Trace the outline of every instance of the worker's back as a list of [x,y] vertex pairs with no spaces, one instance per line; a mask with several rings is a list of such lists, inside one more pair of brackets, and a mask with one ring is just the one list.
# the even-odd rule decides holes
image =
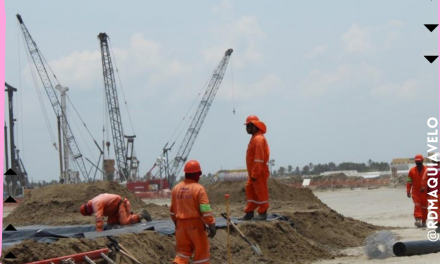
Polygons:
[[202,213],[200,209],[200,204],[205,203],[202,201],[200,201],[201,196],[201,192],[204,192],[204,187],[193,180],[189,179],[185,179],[174,187],[172,191],[171,202],[171,206],[170,210],[174,215],[177,219],[187,219],[200,218],[202,217]]
[[105,193],[97,196],[91,200],[92,207],[95,214],[99,213],[101,211],[103,216],[110,216],[115,214],[118,212],[118,208],[121,201],[121,197],[119,195],[113,194]]

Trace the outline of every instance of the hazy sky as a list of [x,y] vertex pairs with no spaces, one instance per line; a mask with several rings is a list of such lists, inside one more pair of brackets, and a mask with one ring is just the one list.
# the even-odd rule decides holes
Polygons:
[[[109,35],[120,78],[117,83],[125,134],[136,134],[135,147],[142,176],[148,171],[192,104],[211,76],[227,49],[234,48],[225,77],[188,159],[199,159],[205,173],[245,166],[245,154],[249,138],[243,125],[247,115],[258,115],[268,126],[267,138],[276,167],[289,165],[301,167],[309,163],[386,161],[390,162],[392,158],[413,156],[427,151],[427,118],[439,116],[438,60],[431,64],[422,56],[438,54],[438,29],[431,33],[424,25],[438,22],[437,2],[416,0],[362,1],[249,1],[37,1],[5,1],[6,15],[6,82],[20,90],[15,96],[18,146],[30,178],[34,180],[53,180],[59,177],[58,154],[52,144],[31,73],[16,14],[21,14],[25,24],[61,84],[68,87],[70,99],[98,143],[102,143],[105,106],[103,78],[98,34],[103,31]],[[71,124],[83,155],[93,161],[98,161],[99,151],[69,104]],[[47,114],[56,140],[56,119],[41,82],[37,79]],[[134,128],[133,132],[123,101],[121,82]],[[183,139],[184,131],[173,148],[172,158],[175,154]],[[105,138],[112,133],[109,126]]]

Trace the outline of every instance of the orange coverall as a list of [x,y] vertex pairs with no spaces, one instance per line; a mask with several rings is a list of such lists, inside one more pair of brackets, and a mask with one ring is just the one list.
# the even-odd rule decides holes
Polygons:
[[[408,175],[407,182],[407,193],[411,192],[413,201],[415,206],[414,209],[414,218],[420,218],[424,223],[427,218],[427,207],[428,209],[427,192],[420,193],[420,189],[422,188],[422,180],[423,176],[427,169],[425,165],[420,173],[419,172],[416,165],[415,167],[411,168]],[[412,191],[410,190],[412,186]]]
[[270,175],[268,167],[268,164],[270,152],[268,144],[263,134],[266,132],[266,129],[261,129],[253,135],[248,145],[246,156],[246,164],[249,177],[248,178],[245,189],[246,191],[247,205],[244,211],[246,213],[251,212],[258,208],[258,214],[266,213],[269,206],[269,197],[267,181]]
[[[423,176],[422,181],[422,185],[425,190],[426,193],[427,191],[427,199],[432,201],[432,203],[427,203],[434,209],[431,209],[431,213],[433,211],[437,213],[437,217],[435,217],[434,222],[438,223],[440,215],[440,199],[439,195],[440,191],[440,165],[437,165],[432,167],[428,167]],[[428,186],[428,179],[431,179],[429,178],[437,179],[437,186],[436,188],[432,188]],[[435,185],[435,181],[431,180],[429,185],[433,186]],[[432,195],[429,194],[431,193]]]
[[193,263],[206,264],[210,264],[210,246],[205,225],[215,224],[215,220],[212,214],[207,194],[204,187],[191,179],[186,179],[174,187],[172,191],[170,210],[170,215],[176,226],[175,234],[176,238],[176,256],[173,263],[181,264],[185,264],[189,263],[190,257],[194,253]]
[[108,216],[107,222],[109,225],[113,225],[118,224],[125,225],[132,224],[140,222],[140,217],[136,214],[131,214],[131,206],[129,201],[127,198],[123,199],[118,195],[105,193],[97,196],[88,202],[89,205],[91,205],[96,219],[96,231],[99,232],[103,231],[103,224],[104,216]]

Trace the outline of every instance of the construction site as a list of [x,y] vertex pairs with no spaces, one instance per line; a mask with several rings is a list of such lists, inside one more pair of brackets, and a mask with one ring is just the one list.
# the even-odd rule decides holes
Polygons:
[[[430,226],[438,220],[415,215],[439,212],[420,201],[421,193],[432,193],[434,187],[426,187],[428,167],[440,172],[438,144],[429,142],[438,135],[428,132],[428,152],[425,140],[416,146],[412,131],[403,133],[411,155],[399,137],[385,150],[385,143],[379,140],[390,124],[388,119],[407,120],[408,115],[397,116],[358,110],[366,95],[360,92],[343,94],[331,99],[328,92],[335,85],[363,86],[358,79],[387,91],[396,88],[395,84],[377,85],[384,74],[363,62],[351,68],[344,64],[331,74],[313,66],[308,73],[298,71],[305,79],[291,83],[279,77],[269,69],[267,75],[251,83],[240,75],[245,68],[258,74],[260,65],[276,65],[271,59],[262,60],[255,40],[267,38],[254,16],[241,16],[240,21],[222,29],[212,26],[210,34],[231,31],[230,41],[220,41],[210,48],[201,47],[200,56],[185,64],[183,58],[173,59],[174,47],[165,48],[142,33],[134,32],[128,45],[117,32],[111,44],[109,32],[98,31],[76,39],[95,44],[94,50],[75,51],[67,57],[61,48],[57,57],[46,60],[45,55],[55,52],[52,44],[64,37],[48,39],[44,28],[38,29],[39,24],[16,13],[18,43],[14,48],[23,48],[28,68],[19,70],[20,79],[8,78],[5,83],[4,176],[1,263],[8,264],[156,264],[175,263],[250,264],[286,264],[437,263],[440,255],[440,226]],[[355,22],[338,40],[349,57],[370,50],[388,50],[403,23],[393,20],[381,26],[360,28]],[[233,4],[223,0],[219,6],[210,7],[212,16],[228,19]],[[370,32],[387,33],[386,44],[368,46]],[[301,55],[309,61],[331,48],[321,45]],[[243,36],[248,47],[223,45]],[[282,58],[287,52],[282,52],[273,58],[289,61],[281,71],[292,72],[290,59]],[[165,33],[176,47],[183,38],[178,34]],[[295,162],[295,167],[275,169],[275,157],[278,163]],[[362,162],[366,155],[392,162]],[[349,144],[358,142],[352,136],[367,138],[356,149]],[[437,128],[437,119],[429,118],[428,125],[430,131]],[[372,97],[388,96],[384,91],[371,91]],[[27,91],[34,84],[38,98]],[[202,239],[197,237],[200,227],[194,223],[202,223]],[[80,74],[70,70],[72,64],[81,69]],[[123,49],[124,44],[136,51],[131,54]],[[181,251],[184,243],[194,252]],[[210,254],[202,258],[199,249]],[[329,104],[319,103],[319,95]],[[23,130],[25,120],[32,125]],[[333,160],[346,166],[337,167]],[[83,81],[85,87],[74,87]],[[405,84],[405,92],[413,86]]]
[[[286,218],[261,222],[238,222],[239,228],[252,242],[258,244],[263,254],[258,256],[236,231],[231,231],[230,245],[233,263],[375,263],[379,261],[386,263],[436,263],[439,254],[393,258],[371,260],[365,252],[365,239],[376,232],[387,230],[394,232],[400,240],[418,240],[424,238],[426,230],[409,227],[411,223],[411,201],[401,205],[397,197],[405,193],[402,188],[361,189],[317,192],[316,196],[310,189],[289,187],[275,180],[269,180],[270,212]],[[4,207],[3,226],[13,225],[19,231],[29,229],[29,238],[18,237],[14,239],[13,232],[4,231],[1,263],[50,263],[38,261],[106,249],[110,241],[106,236],[111,235],[137,259],[142,263],[171,263],[175,255],[175,237],[167,230],[161,229],[165,224],[172,225],[169,215],[169,200],[157,199],[140,200],[125,188],[114,182],[102,182],[98,183],[67,185],[60,189],[58,185],[49,186],[34,190],[17,206],[12,208]],[[138,231],[104,232],[91,239],[79,229],[68,234],[56,235],[54,230],[65,227],[94,225],[94,218],[80,215],[77,208],[86,200],[105,192],[117,194],[129,198],[135,212],[145,207],[153,217],[153,222],[140,224]],[[220,220],[220,212],[226,212],[225,193],[229,194],[229,208],[231,216],[240,216],[245,205],[244,182],[219,182],[206,187],[214,215]],[[228,263],[227,234],[226,227],[218,220],[219,227],[216,237],[211,240],[211,263]],[[109,254],[116,263],[138,263],[119,253]],[[15,255],[16,259],[5,259],[6,255],[11,252]],[[98,259],[94,263],[107,263]],[[5,240],[12,244],[5,247]],[[96,234],[91,227],[88,232]],[[342,209],[342,213],[332,208]]]

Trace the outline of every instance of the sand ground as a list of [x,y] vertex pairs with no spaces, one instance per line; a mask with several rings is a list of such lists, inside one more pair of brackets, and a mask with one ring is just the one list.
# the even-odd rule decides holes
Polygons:
[[[418,229],[413,225],[414,219],[412,214],[413,210],[413,206],[412,199],[406,197],[406,190],[403,188],[381,188],[369,190],[364,189],[325,191],[315,191],[314,194],[322,201],[339,213],[347,217],[351,217],[371,224],[398,228],[391,231],[397,235],[401,241],[426,240],[427,229]],[[361,263],[404,263],[412,264],[421,263],[425,264],[434,263],[440,263],[440,253],[419,256],[403,257],[394,257],[383,260],[368,260],[363,251],[362,247],[345,249],[341,252],[350,256],[338,258],[331,260],[327,260],[312,262],[315,264],[338,264]],[[160,205],[170,204],[170,199],[143,200],[148,203],[154,203]]]
[[[390,230],[399,237],[400,241],[421,240],[426,240],[427,229],[418,229],[413,226],[413,218],[412,214],[413,208],[412,200],[406,197],[406,191],[402,188],[393,189],[391,188],[380,188],[371,190],[363,189],[328,191],[316,191],[315,195],[330,207],[342,215],[373,224],[382,226],[395,227],[397,228]],[[368,260],[365,255],[361,247],[344,249],[342,252],[348,255],[347,257],[342,257],[330,260],[315,261],[314,264],[328,264],[369,263],[412,263],[439,263],[440,253],[408,257],[394,257],[383,260]],[[147,203],[154,203],[158,205],[169,205],[170,199],[151,199],[149,200],[143,200]],[[15,208],[8,206],[3,208],[3,216],[7,215]]]
[[[372,190],[362,189],[315,192],[315,195],[325,203],[339,213],[363,221],[373,224],[383,226],[397,227],[401,228],[390,230],[399,237],[400,241],[427,240],[427,229],[418,229],[413,225],[414,221],[412,216],[413,208],[412,199],[406,197],[406,190],[402,188],[393,189],[391,188],[381,188]],[[440,263],[440,253],[419,256],[403,257],[394,257],[383,260],[368,260],[365,255],[361,247],[347,249],[342,252],[350,256],[331,260],[327,260],[312,262],[315,264],[338,264],[361,263],[392,263],[411,264],[420,263],[426,264],[433,263]]]
[[3,217],[5,217],[11,213],[16,207],[17,206],[3,206]]

